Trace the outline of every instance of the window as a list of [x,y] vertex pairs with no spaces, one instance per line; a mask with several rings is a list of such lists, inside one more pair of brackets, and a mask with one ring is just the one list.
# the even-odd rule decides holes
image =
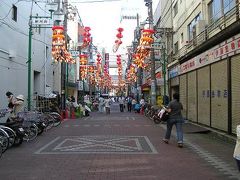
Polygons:
[[225,14],[235,7],[236,3],[236,1],[234,0],[212,0],[208,5],[209,22],[211,23],[214,22],[220,18]]
[[12,7],[12,19],[15,21],[17,21],[17,8],[14,4]]
[[233,8],[235,7],[235,2],[237,1],[233,0],[224,0],[223,2],[224,10],[224,14],[225,14]]
[[178,12],[178,2],[176,2],[173,8],[174,12],[174,18]]
[[181,43],[185,42],[184,41],[183,33],[181,33]]
[[191,22],[188,26],[188,38],[190,42],[193,38],[194,28],[196,28],[196,25],[201,18],[201,13],[199,13]]
[[177,54],[178,50],[178,40],[174,45],[174,53]]

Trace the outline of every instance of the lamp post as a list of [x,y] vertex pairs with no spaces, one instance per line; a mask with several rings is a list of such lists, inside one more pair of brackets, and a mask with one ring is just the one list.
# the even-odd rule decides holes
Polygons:
[[33,36],[32,29],[35,28],[53,28],[51,27],[45,27],[33,26],[33,20],[35,20],[34,23],[38,25],[44,25],[49,24],[49,22],[48,20],[52,19],[52,15],[55,10],[56,12],[57,4],[53,3],[49,3],[48,6],[49,6],[49,10],[51,14],[50,16],[32,16],[32,12],[31,12],[29,20],[29,31],[28,48],[28,62],[27,60],[28,66],[28,100],[27,98],[28,103],[27,106],[29,111],[31,108],[31,97],[32,91],[31,93],[32,87],[31,88],[32,84],[31,85],[32,78],[32,34]]
[[[151,48],[150,52],[151,66],[151,103],[152,105],[156,105],[156,83],[155,66],[155,59],[154,48]],[[154,29],[153,24],[153,19],[152,4],[152,0],[145,0],[143,1],[147,4],[145,4],[148,8],[148,15],[149,27],[150,29]]]

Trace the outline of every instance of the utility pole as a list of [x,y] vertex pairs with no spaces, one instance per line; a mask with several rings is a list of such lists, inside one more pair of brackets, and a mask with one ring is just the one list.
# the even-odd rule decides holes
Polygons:
[[32,84],[31,86],[32,77],[31,79],[32,71],[32,55],[31,57],[32,53],[32,13],[31,11],[29,22],[29,35],[28,50],[28,100],[27,98],[28,104],[28,110],[31,110],[31,90],[32,86],[31,88]]
[[[155,59],[154,48],[151,48],[150,53],[151,69],[151,103],[152,105],[156,105],[156,83],[155,66]],[[150,29],[154,29],[153,23],[153,19],[152,4],[152,0],[145,0],[143,1],[147,4],[145,4],[148,8],[148,13],[149,27]]]
[[[63,61],[61,64],[61,107],[62,111],[65,111],[66,107],[66,62]],[[67,48],[67,12],[66,12],[67,10],[68,0],[64,0],[63,6],[64,14],[64,20],[63,24],[65,33],[65,38],[66,40],[65,45],[66,47],[64,48]],[[60,4],[60,0],[58,0],[59,5]]]

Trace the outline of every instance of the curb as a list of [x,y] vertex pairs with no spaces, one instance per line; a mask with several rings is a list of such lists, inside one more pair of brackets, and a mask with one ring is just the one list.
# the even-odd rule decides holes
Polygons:
[[201,125],[190,121],[185,122],[188,123],[194,126],[197,126],[205,129],[210,131],[215,137],[226,142],[228,142],[234,144],[236,143],[236,136],[227,134],[226,132],[223,132],[219,130],[216,130],[212,128]]

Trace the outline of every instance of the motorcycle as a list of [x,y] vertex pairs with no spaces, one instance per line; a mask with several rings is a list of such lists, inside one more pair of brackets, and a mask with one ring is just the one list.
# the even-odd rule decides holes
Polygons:
[[154,119],[155,124],[158,124],[162,122],[166,122],[168,120],[169,116],[168,112],[167,112],[165,107],[164,107],[160,109],[159,109],[157,113],[153,116],[153,121]]

